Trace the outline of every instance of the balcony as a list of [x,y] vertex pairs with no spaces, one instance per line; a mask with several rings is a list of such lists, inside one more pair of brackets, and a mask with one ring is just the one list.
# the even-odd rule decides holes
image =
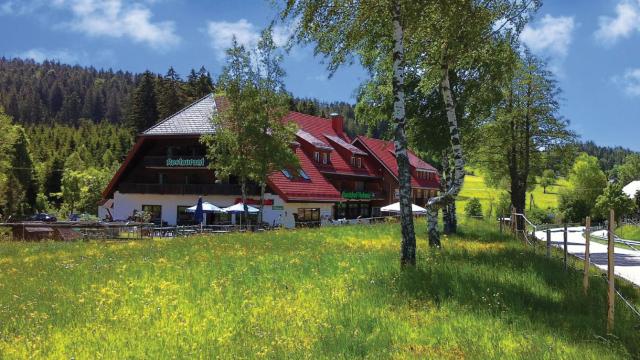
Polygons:
[[[160,194],[167,194],[180,195],[184,194],[195,195],[241,195],[241,186],[237,184],[156,184],[122,183],[118,186],[118,190],[122,193]],[[261,189],[256,185],[247,185],[247,195],[259,195]]]
[[177,156],[166,157],[168,156],[145,156],[143,159],[143,163],[145,167],[160,168],[173,168],[177,169],[184,168],[206,168],[209,164],[209,162],[204,155],[196,156],[181,156],[175,155]]

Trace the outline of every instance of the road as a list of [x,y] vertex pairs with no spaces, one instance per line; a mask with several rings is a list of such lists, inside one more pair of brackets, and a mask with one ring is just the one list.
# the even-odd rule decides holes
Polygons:
[[[640,251],[637,251],[615,247],[614,252],[615,274],[620,277],[640,286]],[[583,236],[584,227],[570,227],[567,242],[567,252],[584,260],[585,243],[587,242]],[[607,271],[607,246],[593,241],[590,242],[591,263],[603,270]],[[563,245],[563,232],[551,232],[551,245],[562,249]],[[538,231],[535,236],[544,242],[546,239],[546,231]],[[562,229],[552,229],[553,231]],[[599,234],[602,235],[602,230]]]

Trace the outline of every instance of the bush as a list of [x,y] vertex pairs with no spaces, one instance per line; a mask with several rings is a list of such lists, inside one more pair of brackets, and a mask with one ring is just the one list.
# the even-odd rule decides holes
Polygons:
[[526,213],[526,217],[534,224],[547,224],[554,223],[556,217],[554,213],[550,209],[544,210],[540,208],[535,207]]
[[479,199],[477,198],[471,198],[465,207],[465,214],[469,217],[483,217],[482,206]]
[[496,210],[498,217],[509,217],[511,213],[511,200],[510,195],[506,192],[502,192],[499,197],[497,206]]

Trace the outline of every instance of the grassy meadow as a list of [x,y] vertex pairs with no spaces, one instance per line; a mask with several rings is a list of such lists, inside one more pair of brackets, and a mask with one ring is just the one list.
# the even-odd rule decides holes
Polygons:
[[640,241],[640,226],[628,225],[623,225],[615,230],[616,235],[623,239]]
[[[639,357],[640,339],[636,325],[640,324],[621,303],[617,305],[615,334],[605,335],[605,284],[594,275],[589,296],[582,295],[580,273],[573,271],[564,273],[558,257],[548,261],[540,250],[536,251],[497,233],[494,225],[478,222],[463,222],[460,235],[444,239],[442,251],[427,250],[424,222],[418,225],[418,267],[412,271],[399,270],[399,225],[391,224],[171,239],[112,242],[65,242],[23,243],[0,242],[0,359],[30,358],[77,359],[98,358],[338,358],[521,359],[594,359]],[[626,295],[637,301],[640,297],[637,289],[624,288]]]
[[[481,202],[483,211],[486,212],[490,207],[493,202],[494,210],[499,201],[501,190],[489,187],[486,184],[481,170],[473,169],[468,169],[468,173],[465,177],[464,184],[457,201],[456,200],[458,214],[464,214],[464,210],[467,203],[471,198],[478,198]],[[562,178],[555,184],[547,188],[546,194],[541,186],[536,186],[533,191],[527,193],[527,208],[529,205],[530,195],[533,194],[534,203],[538,208],[545,209],[554,209],[558,207],[559,197],[560,190],[567,185],[566,180]]]

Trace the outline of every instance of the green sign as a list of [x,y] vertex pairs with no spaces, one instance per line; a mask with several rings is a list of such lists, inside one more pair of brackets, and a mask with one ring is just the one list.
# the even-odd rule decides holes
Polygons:
[[346,191],[342,192],[342,197],[346,199],[361,199],[368,200],[373,198],[373,194],[370,192],[349,192]]
[[282,205],[272,205],[272,210],[284,210],[284,206]]
[[166,158],[166,167],[205,167],[205,158],[203,157],[201,158],[185,158],[187,159],[179,158]]

